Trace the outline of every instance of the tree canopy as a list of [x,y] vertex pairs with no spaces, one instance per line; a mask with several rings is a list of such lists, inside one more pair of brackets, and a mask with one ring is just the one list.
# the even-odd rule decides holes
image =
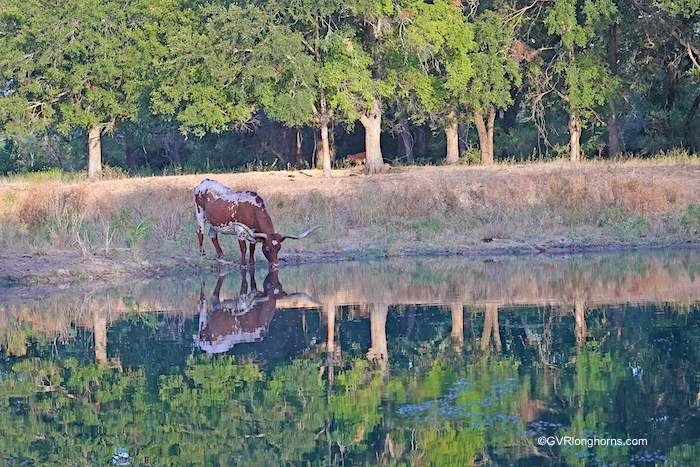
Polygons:
[[0,18],[2,32],[0,68],[2,75],[3,96],[0,100],[0,114],[6,131],[38,130],[50,127],[66,134],[76,127],[89,129],[91,145],[97,145],[97,153],[90,151],[90,174],[95,174],[100,171],[99,137],[102,132],[113,127],[116,120],[135,119],[145,83],[138,71],[143,58],[136,50],[133,36],[143,18],[139,5],[90,0],[46,3],[31,0],[26,2],[10,1],[4,3]]
[[[58,165],[66,169],[82,167],[75,158],[88,154],[90,177],[99,175],[103,156],[110,165],[158,167],[187,164],[194,170],[215,158],[222,168],[250,164],[322,165],[326,176],[346,153],[365,151],[369,173],[382,171],[392,152],[416,153],[426,161],[456,163],[460,158],[489,165],[493,160],[563,157],[573,160],[623,152],[652,157],[660,151],[695,151],[698,145],[700,42],[696,33],[700,12],[696,1],[584,0],[461,2],[457,0],[400,0],[209,2],[178,0],[122,2],[87,0],[46,4],[33,0],[5,0],[0,15],[0,138],[0,169],[4,172]],[[469,160],[468,146],[477,147],[481,158]],[[231,154],[214,157],[216,144]]]

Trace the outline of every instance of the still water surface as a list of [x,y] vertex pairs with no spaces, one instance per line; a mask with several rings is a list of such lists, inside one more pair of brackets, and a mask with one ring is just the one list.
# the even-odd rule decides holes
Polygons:
[[197,278],[173,278],[101,290],[82,289],[37,301],[0,303],[0,462],[9,465],[144,465],[359,466],[381,465],[470,466],[700,465],[700,250],[672,249],[663,251],[571,256],[485,259],[421,258],[283,268],[275,275],[264,267],[252,272],[222,271]]

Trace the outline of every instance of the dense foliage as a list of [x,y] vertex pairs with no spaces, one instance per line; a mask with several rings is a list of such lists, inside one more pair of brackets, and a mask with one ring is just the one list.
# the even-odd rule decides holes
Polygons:
[[454,0],[232,1],[166,0],[123,2],[89,0],[61,1],[48,6],[37,0],[2,0],[0,18],[0,174],[57,167],[63,170],[83,170],[88,160],[91,177],[99,173],[102,163],[131,172],[243,170],[256,166],[277,167],[323,166],[325,174],[347,154],[366,151],[369,173],[383,171],[383,162],[408,163],[491,163],[495,160],[526,160],[559,157],[573,159],[633,154],[644,157],[675,150],[697,151],[700,57],[700,37],[696,34],[700,12],[696,1],[600,0],[492,0],[477,2]]

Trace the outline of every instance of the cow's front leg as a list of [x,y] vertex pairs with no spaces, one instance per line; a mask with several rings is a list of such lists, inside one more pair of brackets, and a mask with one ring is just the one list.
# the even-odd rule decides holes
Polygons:
[[243,268],[241,269],[242,275],[241,287],[240,289],[239,296],[243,296],[247,294],[249,292],[248,291],[247,270]]
[[223,257],[223,252],[219,244],[217,234],[218,236],[218,232],[212,227],[210,227],[209,234],[216,251],[219,258]]
[[252,243],[250,244],[249,263],[250,265],[254,265],[255,263],[255,261],[254,256],[256,247],[256,243]]
[[241,253],[241,266],[244,267],[246,266],[246,260],[247,242],[244,240],[239,240],[239,244]]

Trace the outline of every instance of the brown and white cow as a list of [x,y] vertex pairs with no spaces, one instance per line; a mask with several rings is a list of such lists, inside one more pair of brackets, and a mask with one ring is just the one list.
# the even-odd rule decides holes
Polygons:
[[203,230],[206,223],[210,224],[209,234],[218,256],[222,257],[223,253],[217,238],[218,233],[227,234],[234,234],[238,237],[241,254],[241,265],[246,266],[246,254],[247,244],[250,244],[249,264],[254,264],[255,246],[257,242],[263,243],[262,250],[271,267],[278,267],[278,254],[282,243],[286,238],[297,239],[303,238],[322,226],[316,226],[299,235],[281,234],[275,233],[273,224],[262,199],[257,193],[249,191],[238,192],[214,180],[205,179],[194,190],[197,224],[197,233],[201,252],[204,256],[203,241]]

